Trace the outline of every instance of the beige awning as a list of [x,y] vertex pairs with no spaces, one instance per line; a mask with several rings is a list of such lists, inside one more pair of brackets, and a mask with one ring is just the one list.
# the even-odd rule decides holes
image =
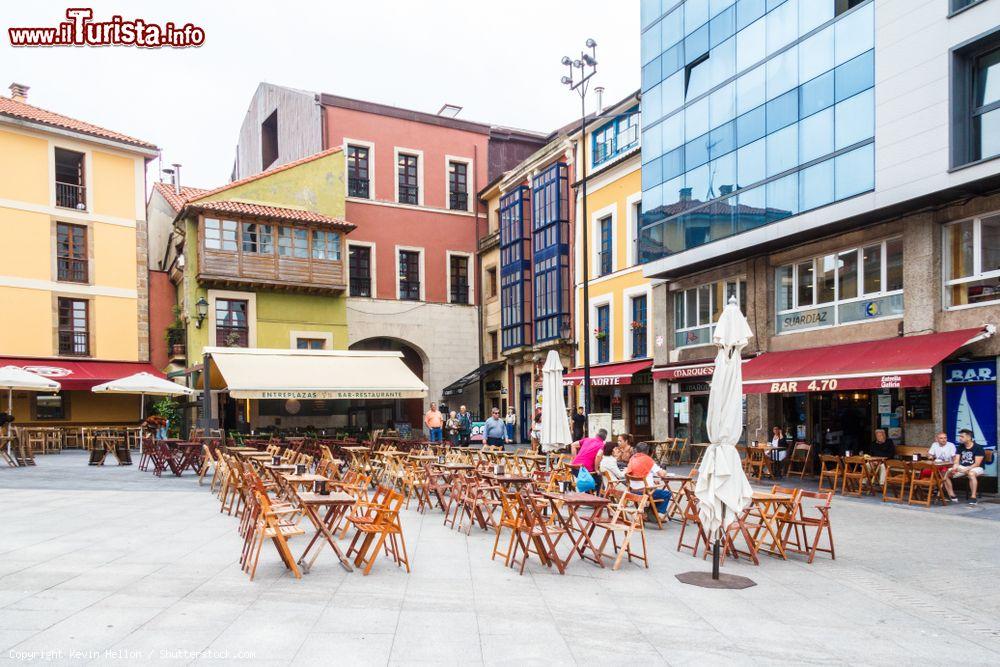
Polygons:
[[204,351],[211,356],[211,361],[221,376],[232,397],[240,399],[401,399],[426,397],[429,388],[403,363],[401,352],[299,350],[206,347]]

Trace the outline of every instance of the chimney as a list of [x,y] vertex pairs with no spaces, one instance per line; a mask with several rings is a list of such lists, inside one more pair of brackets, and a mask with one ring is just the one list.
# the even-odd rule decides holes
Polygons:
[[177,163],[172,163],[172,167],[174,168],[173,181],[174,188],[175,194],[180,195],[181,191],[181,182],[180,178],[181,164]]
[[733,185],[720,185],[719,190],[720,196],[726,196],[731,194],[733,190]]
[[600,114],[604,110],[603,101],[603,94],[605,90],[603,86],[598,86],[594,89],[596,96],[596,113]]
[[692,187],[684,187],[679,190],[680,198],[680,202],[687,202],[691,201],[692,197]]
[[28,91],[30,87],[24,84],[14,82],[10,84],[9,88],[12,100],[19,102],[26,102]]

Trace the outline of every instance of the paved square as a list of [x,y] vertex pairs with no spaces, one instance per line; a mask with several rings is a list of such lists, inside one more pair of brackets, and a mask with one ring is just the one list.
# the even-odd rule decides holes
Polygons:
[[[88,467],[81,452],[42,456],[34,469],[0,469],[0,660],[48,659],[46,664],[177,663],[343,664],[434,663],[469,664],[959,664],[1000,664],[997,505],[921,509],[836,497],[832,514],[838,560],[820,556],[811,567],[797,556],[787,563],[765,556],[760,567],[729,561],[724,570],[750,577],[759,585],[743,591],[713,591],[681,585],[673,575],[710,566],[676,550],[678,524],[649,532],[651,568],[625,564],[618,573],[574,560],[563,577],[532,561],[523,577],[489,559],[494,534],[475,530],[469,538],[442,525],[442,512],[404,512],[404,526],[413,572],[408,575],[380,558],[369,577],[344,572],[327,549],[301,582],[289,575],[266,545],[254,583],[240,570],[237,519],[220,513],[216,498],[192,476],[156,478],[133,467]],[[300,537],[291,544],[296,555],[306,544]]]

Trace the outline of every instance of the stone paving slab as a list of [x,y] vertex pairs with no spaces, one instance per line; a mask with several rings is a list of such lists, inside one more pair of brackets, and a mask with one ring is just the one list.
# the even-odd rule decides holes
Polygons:
[[[916,661],[938,664],[994,665],[1000,663],[1000,597],[995,592],[1000,544],[995,507],[918,509],[862,499],[835,498],[832,515],[838,560],[820,555],[812,566],[797,556],[786,562],[765,556],[760,567],[728,560],[724,570],[752,578],[758,585],[742,591],[707,590],[683,585],[674,574],[708,568],[710,563],[676,552],[678,524],[648,531],[651,568],[626,564],[617,573],[575,560],[563,577],[531,561],[523,577],[489,559],[494,534],[475,530],[468,536],[443,527],[441,512],[404,511],[403,522],[413,572],[409,575],[380,558],[369,577],[343,571],[327,550],[301,582],[288,574],[272,549],[265,548],[254,583],[240,571],[237,519],[220,513],[218,501],[191,475],[156,478],[133,467],[89,467],[82,452],[40,457],[36,468],[0,469],[0,504],[4,509],[0,546],[0,660],[57,664],[358,664],[747,664],[889,665]],[[305,547],[301,538],[292,542],[293,553]]]

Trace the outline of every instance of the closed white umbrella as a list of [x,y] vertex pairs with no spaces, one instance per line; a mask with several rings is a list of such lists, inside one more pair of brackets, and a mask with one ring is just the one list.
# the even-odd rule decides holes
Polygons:
[[[8,390],[8,414],[13,415],[12,395],[14,391],[49,392],[59,391],[61,387],[60,383],[45,377],[25,370],[16,366],[9,365],[0,368],[0,389]],[[6,428],[7,436],[10,436],[12,427],[9,421]]]
[[139,394],[141,398],[141,419],[144,419],[144,395],[150,395],[163,396],[194,395],[194,390],[146,372],[141,372],[94,386],[91,391],[97,393]]
[[719,541],[726,528],[751,502],[752,491],[742,467],[742,463],[735,446],[739,442],[743,429],[742,406],[742,371],[741,352],[753,334],[734,297],[731,297],[716,325],[713,340],[718,348],[711,384],[707,418],[707,429],[710,442],[699,469],[696,492],[699,502],[699,515],[708,535],[715,536],[713,578],[717,578]]
[[572,440],[569,428],[563,391],[563,367],[558,353],[553,350],[549,350],[543,369],[543,390],[540,444],[543,451],[547,453],[560,449],[570,444]]

